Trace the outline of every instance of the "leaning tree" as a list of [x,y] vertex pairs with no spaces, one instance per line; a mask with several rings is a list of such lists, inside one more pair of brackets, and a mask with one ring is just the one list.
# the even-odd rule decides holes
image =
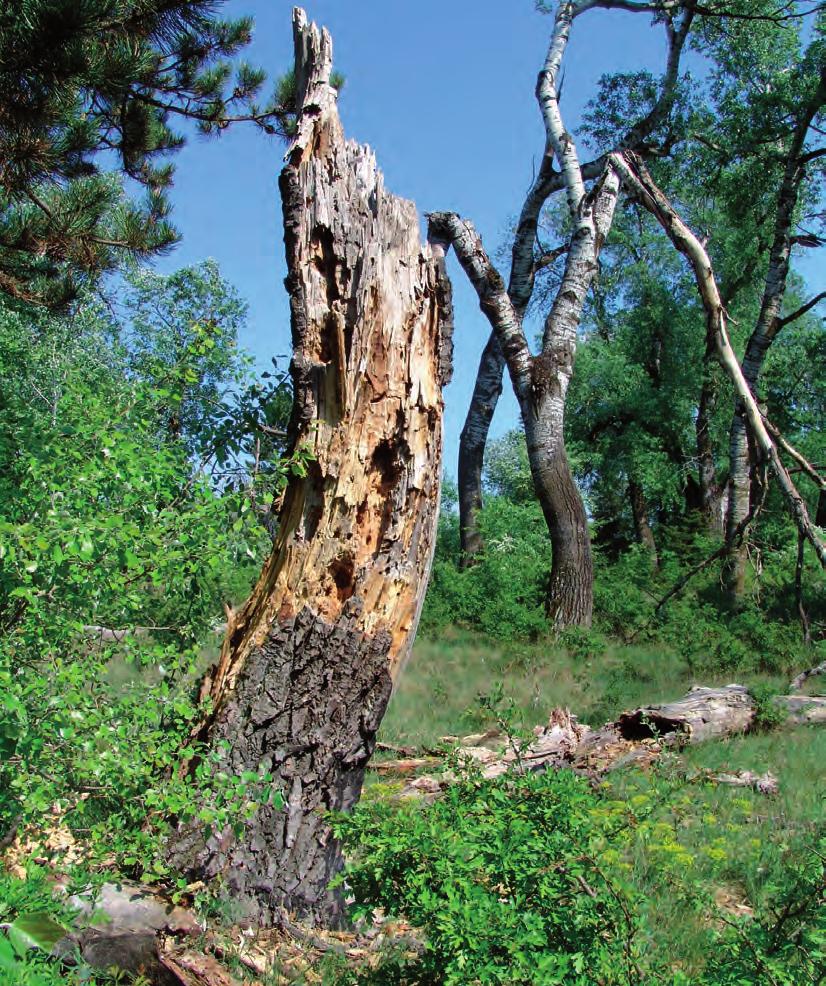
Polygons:
[[[582,498],[572,474],[564,441],[566,397],[573,370],[577,336],[586,298],[597,272],[600,252],[611,227],[620,182],[606,154],[583,164],[575,140],[566,127],[560,109],[560,70],[574,20],[595,6],[653,13],[666,29],[668,44],[667,67],[651,105],[615,145],[615,149],[643,148],[652,137],[664,137],[676,94],[680,61],[695,13],[689,3],[627,3],[620,0],[564,0],[557,5],[548,52],[535,91],[547,137],[541,165],[523,204],[512,242],[510,278],[507,286],[485,251],[480,238],[471,223],[455,214],[437,213],[430,216],[431,237],[453,246],[479,297],[480,306],[492,326],[492,334],[484,350],[460,445],[459,482],[460,527],[463,552],[470,558],[482,548],[476,518],[481,502],[481,471],[489,426],[501,389],[502,370],[507,366],[524,423],[532,477],[550,535],[552,552],[547,611],[554,626],[590,625],[593,605],[593,574],[588,520]],[[564,255],[564,266],[544,323],[540,351],[532,354],[524,324],[537,272]],[[557,192],[565,192],[569,232],[562,246],[552,251],[536,250],[539,217],[548,200]]]
[[200,826],[181,827],[169,842],[175,864],[193,875],[224,882],[227,893],[259,924],[272,923],[285,908],[327,922],[336,920],[341,901],[328,885],[341,860],[324,813],[349,807],[356,801],[394,681],[412,644],[431,564],[439,502],[442,434],[442,390],[451,368],[451,297],[441,251],[421,242],[415,206],[388,193],[370,148],[345,140],[331,83],[332,46],[329,34],[308,23],[303,10],[294,11],[297,131],[280,177],[293,343],[291,370],[294,392],[291,434],[293,448],[305,448],[310,461],[305,475],[293,475],[284,496],[273,550],[248,601],[231,618],[220,659],[203,688],[213,710],[201,729],[227,773],[265,776],[284,798],[263,796],[239,833],[229,830],[207,836]]

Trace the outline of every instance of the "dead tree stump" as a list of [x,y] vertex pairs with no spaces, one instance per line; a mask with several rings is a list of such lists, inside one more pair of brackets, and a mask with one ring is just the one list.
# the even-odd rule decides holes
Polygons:
[[280,178],[293,338],[293,447],[305,446],[312,455],[306,476],[291,479],[283,501],[273,550],[247,603],[231,619],[220,660],[207,687],[215,710],[205,732],[228,773],[269,772],[287,804],[268,803],[266,791],[239,836],[227,830],[204,839],[199,828],[175,834],[170,857],[182,870],[201,879],[223,881],[225,891],[254,923],[271,924],[287,909],[324,923],[337,921],[340,900],[326,887],[340,865],[340,853],[323,814],[355,804],[393,684],[410,650],[426,588],[435,540],[441,471],[443,386],[449,379],[451,360],[451,297],[440,254],[421,241],[415,205],[387,193],[371,149],[344,139],[331,80],[332,40],[296,9],[293,16],[299,128]]

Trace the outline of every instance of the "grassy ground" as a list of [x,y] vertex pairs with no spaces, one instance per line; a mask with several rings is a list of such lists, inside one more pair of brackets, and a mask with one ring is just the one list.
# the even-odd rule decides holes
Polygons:
[[[729,683],[733,676],[693,671],[686,660],[667,648],[649,645],[609,645],[594,653],[593,645],[563,646],[550,639],[536,643],[492,641],[465,631],[450,629],[437,638],[420,638],[385,716],[380,739],[391,744],[430,745],[441,736],[471,733],[495,724],[495,717],[479,698],[500,694],[510,704],[519,724],[527,728],[545,722],[552,707],[563,706],[591,725],[601,725],[623,710],[680,697],[694,684],[712,685]],[[747,685],[761,680],[783,692],[788,681],[750,674],[737,679]]]
[[[697,904],[697,884],[707,889],[708,901],[734,916],[764,909],[789,858],[809,850],[816,824],[823,822],[826,799],[826,728],[800,727],[697,745],[666,758],[658,772],[616,771],[605,783],[609,797],[652,804],[650,820],[623,851],[632,884],[644,890],[653,948],[670,950],[677,965],[687,971],[702,968],[710,910]],[[498,696],[498,707],[508,709],[519,732],[545,721],[552,707],[565,706],[590,725],[600,725],[625,709],[681,697],[692,684],[763,683],[779,693],[787,690],[788,678],[694,673],[682,658],[656,647],[611,645],[599,656],[550,643],[502,645],[461,631],[450,631],[437,639],[420,639],[382,725],[381,739],[387,743],[428,746],[443,736],[476,732],[496,724],[496,714],[485,706],[484,696]],[[779,778],[780,792],[774,799],[749,790],[710,783],[703,775],[738,771],[771,772]],[[823,693],[824,680],[813,679],[807,691]]]
[[[690,974],[703,968],[710,924],[722,914],[737,916],[764,911],[789,862],[810,851],[816,826],[823,823],[826,794],[826,727],[803,727],[710,742],[667,755],[655,771],[617,770],[603,781],[607,798],[640,806],[645,820],[630,837],[605,850],[614,853],[641,899],[651,948],[672,958],[674,966]],[[497,708],[520,733],[546,721],[552,707],[565,706],[594,727],[615,717],[621,710],[681,697],[692,684],[762,683],[784,692],[790,675],[778,678],[699,672],[667,647],[594,644],[584,640],[501,643],[457,629],[440,634],[439,638],[420,638],[384,719],[379,739],[394,745],[432,746],[444,735],[463,735],[497,725]],[[738,771],[771,772],[779,778],[779,793],[774,799],[748,790],[710,783],[707,774]],[[352,977],[325,966],[306,979],[291,974],[290,982],[353,983]],[[382,799],[397,792],[399,785],[369,774],[366,799]],[[807,691],[824,693],[826,681],[812,678]],[[233,970],[239,978],[260,981],[240,965]],[[274,971],[264,981],[275,984],[287,981]],[[698,886],[706,897],[698,900]]]

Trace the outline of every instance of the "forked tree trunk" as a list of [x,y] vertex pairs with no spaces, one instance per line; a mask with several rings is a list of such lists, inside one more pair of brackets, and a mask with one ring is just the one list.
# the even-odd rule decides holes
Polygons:
[[[322,922],[336,922],[341,902],[326,887],[340,865],[340,854],[323,813],[350,808],[359,797],[364,773],[395,680],[412,644],[431,564],[439,502],[442,432],[442,388],[450,373],[450,295],[441,255],[421,243],[415,206],[386,192],[370,148],[344,141],[331,78],[332,41],[296,9],[294,21],[299,127],[281,178],[293,345],[293,446],[307,448],[313,457],[305,477],[292,476],[285,496],[273,550],[248,601],[231,619],[220,660],[207,686],[215,710],[205,732],[226,773],[272,774],[274,782],[250,793],[257,806],[238,836],[227,830],[205,839],[200,827],[176,833],[171,856],[181,869],[204,880],[223,881],[224,891],[248,918],[266,926],[286,908]],[[287,803],[267,796],[277,788]]]

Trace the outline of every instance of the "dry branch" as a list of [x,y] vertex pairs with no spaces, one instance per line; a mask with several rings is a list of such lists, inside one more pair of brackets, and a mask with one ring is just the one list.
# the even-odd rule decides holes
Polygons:
[[826,674],[826,660],[818,665],[803,671],[792,680],[789,686],[789,690],[793,692],[801,689],[806,681],[811,677],[822,674]]

